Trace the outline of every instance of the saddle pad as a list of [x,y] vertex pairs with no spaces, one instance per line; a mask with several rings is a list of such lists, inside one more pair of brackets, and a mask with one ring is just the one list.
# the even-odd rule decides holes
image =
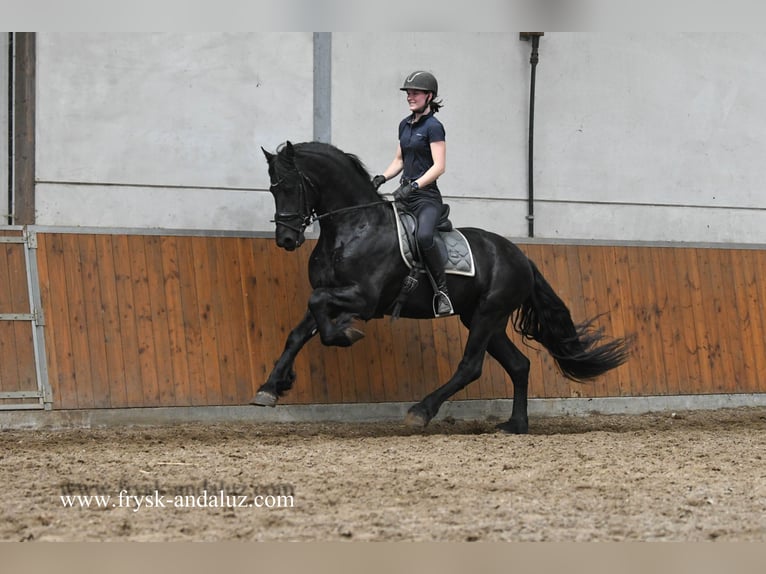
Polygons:
[[[473,277],[475,273],[475,266],[474,259],[470,245],[464,235],[458,230],[453,228],[450,232],[439,232],[447,251],[447,260],[445,264],[445,273]],[[415,219],[412,215],[399,211],[392,201],[392,206],[396,215],[397,232],[399,240],[400,253],[406,265],[411,269],[414,265],[414,259],[412,249],[412,242],[414,238]]]

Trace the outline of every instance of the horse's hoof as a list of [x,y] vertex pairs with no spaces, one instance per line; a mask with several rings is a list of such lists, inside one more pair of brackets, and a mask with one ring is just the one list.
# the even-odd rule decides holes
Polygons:
[[419,403],[411,406],[407,412],[407,416],[404,419],[404,424],[409,427],[415,427],[422,428],[428,426],[432,419],[425,413],[425,409],[419,407]]
[[251,405],[273,407],[278,403],[278,397],[272,393],[265,391],[258,391],[254,398],[250,402]]
[[344,334],[351,344],[353,344],[364,337],[366,335],[362,331],[353,327],[349,327],[344,330]]
[[507,434],[528,434],[528,423],[510,420],[503,423],[497,424],[495,428]]
[[422,415],[411,413],[407,413],[407,414],[404,420],[404,425],[410,427],[414,427],[421,428],[426,427],[428,423]]

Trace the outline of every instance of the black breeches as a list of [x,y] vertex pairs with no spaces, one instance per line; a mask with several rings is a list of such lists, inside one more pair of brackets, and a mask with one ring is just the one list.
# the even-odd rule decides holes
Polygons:
[[415,202],[410,207],[417,217],[418,222],[416,240],[421,251],[429,249],[434,245],[434,235],[442,213],[443,205],[440,199],[430,199]]

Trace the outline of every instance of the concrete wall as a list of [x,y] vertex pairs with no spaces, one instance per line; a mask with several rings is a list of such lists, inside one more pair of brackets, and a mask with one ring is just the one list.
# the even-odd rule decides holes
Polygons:
[[[314,137],[314,56],[311,33],[196,34],[38,34],[37,197],[39,225],[182,228],[272,231],[273,206],[259,146],[272,150],[284,140],[305,141]],[[760,159],[766,156],[766,110],[761,103],[766,80],[766,35],[546,33],[541,42],[537,81],[535,184],[537,197],[535,230],[539,238],[766,243],[766,212],[761,199],[765,170]],[[406,72],[423,67],[437,74],[445,106],[439,114],[448,131],[448,171],[440,183],[458,225],[478,225],[510,237],[526,235],[527,136],[530,46],[514,33],[332,33],[330,90],[319,97],[331,99],[331,142],[360,156],[373,173],[386,168],[396,147],[396,126],[407,110],[399,87]]]
[[9,155],[8,144],[8,129],[9,125],[8,106],[9,58],[8,59],[10,33],[0,33],[0,227],[8,225],[8,159]]
[[298,140],[312,139],[312,35],[299,33],[211,34],[115,34],[111,33],[65,34],[39,33],[38,37],[37,222],[43,225],[63,225],[251,230],[266,227],[273,211],[260,145],[273,147],[288,134]]

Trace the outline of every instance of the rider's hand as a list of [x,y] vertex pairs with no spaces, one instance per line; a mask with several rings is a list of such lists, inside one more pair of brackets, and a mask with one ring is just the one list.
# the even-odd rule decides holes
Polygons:
[[372,178],[372,184],[376,190],[384,183],[387,181],[384,175],[377,175]]
[[410,194],[418,188],[417,184],[414,182],[401,185],[398,189],[394,191],[393,196],[394,200],[399,201],[407,200],[406,199]]

